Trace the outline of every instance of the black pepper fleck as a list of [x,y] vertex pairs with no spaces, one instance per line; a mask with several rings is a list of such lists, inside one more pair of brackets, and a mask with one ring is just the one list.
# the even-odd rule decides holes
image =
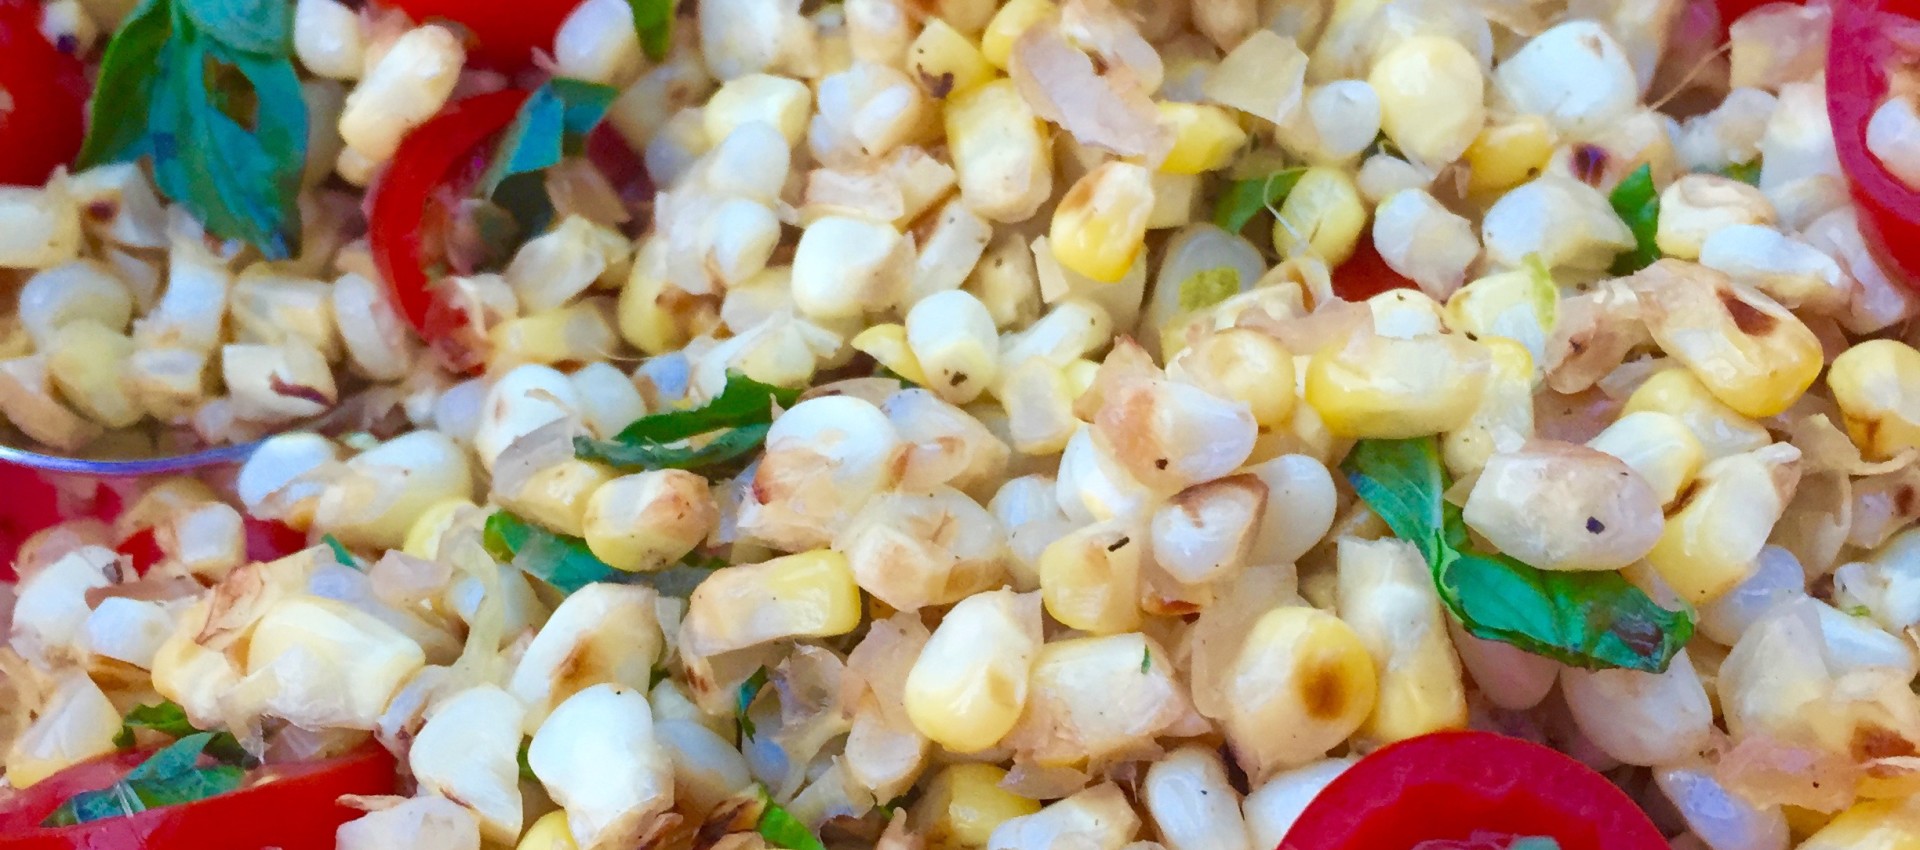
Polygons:
[[1597,517],[1589,517],[1586,522],[1586,528],[1590,533],[1597,534],[1604,532],[1605,526]]

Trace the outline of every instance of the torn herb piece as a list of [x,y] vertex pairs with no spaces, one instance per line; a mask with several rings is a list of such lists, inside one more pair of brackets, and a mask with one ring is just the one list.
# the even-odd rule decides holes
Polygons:
[[768,683],[768,672],[764,666],[759,668],[743,682],[736,694],[736,707],[741,742],[756,736],[756,729],[747,711],[758,694]]
[[579,459],[605,464],[623,472],[669,469],[712,472],[750,454],[761,445],[769,428],[770,424],[757,424],[724,431],[713,439],[695,448],[683,442],[665,444],[648,441],[627,442],[576,437],[574,441],[575,454]]
[[675,8],[674,0],[629,0],[634,27],[644,53],[651,60],[657,62],[665,58],[671,46]]
[[[783,409],[796,403],[801,391],[762,383],[732,371],[721,393],[699,408],[653,414],[635,421],[610,440],[575,439],[575,453],[581,459],[608,464],[624,471],[672,468],[698,471],[725,466],[754,452],[764,441],[776,405]],[[697,448],[685,444],[693,437],[723,431]]]
[[1733,163],[1720,171],[1723,176],[1754,186],[1758,187],[1762,164],[1762,159],[1757,156],[1753,159],[1744,163]]
[[206,767],[195,767],[207,745],[216,737],[213,733],[201,732],[183,738],[156,753],[108,788],[82,792],[70,798],[44,820],[42,825],[48,827],[69,826],[135,814],[150,809],[193,802],[233,791],[245,780],[245,770],[237,765],[223,764]]
[[529,755],[530,741],[522,741],[517,752],[518,775],[521,780],[531,782],[539,782],[538,778],[530,766]]
[[356,569],[360,569],[360,565],[353,555],[339,539],[331,534],[324,534],[321,539],[324,544],[328,546],[333,556],[339,564]]
[[1649,165],[1643,164],[1619,183],[1609,196],[1609,202],[1616,213],[1628,227],[1634,237],[1635,247],[1617,256],[1611,269],[1612,275],[1630,275],[1651,265],[1662,256],[1655,241],[1659,211],[1659,194],[1654,184]]
[[1303,166],[1281,170],[1265,176],[1232,182],[1216,203],[1213,219],[1214,223],[1230,233],[1238,234],[1259,213],[1278,208],[1295,186],[1306,170]]
[[514,564],[529,575],[570,594],[589,584],[617,580],[625,574],[595,557],[583,540],[555,533],[539,527],[508,511],[500,510],[489,516],[483,527],[483,544],[489,555],[502,564]]
[[755,786],[763,808],[756,830],[771,846],[785,850],[825,850],[823,843],[789,812],[774,802],[763,786]]
[[[158,704],[137,706],[125,716],[121,730],[114,739],[115,745],[123,750],[136,744],[136,730],[147,729],[178,739],[204,732],[192,724],[181,706],[171,701],[164,700]],[[212,732],[204,750],[210,756],[225,763],[244,764],[251,758],[230,732]]]
[[613,87],[557,77],[533,92],[500,139],[496,152],[476,187],[479,198],[490,198],[505,180],[516,175],[536,173],[559,163],[564,155],[584,149],[585,137],[602,119],[617,93]]

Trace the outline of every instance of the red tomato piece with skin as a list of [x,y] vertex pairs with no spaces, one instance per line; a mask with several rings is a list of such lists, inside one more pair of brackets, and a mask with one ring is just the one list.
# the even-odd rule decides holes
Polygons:
[[58,494],[54,487],[34,470],[23,466],[0,463],[0,491],[7,495],[0,508],[0,581],[13,581],[16,577],[14,564],[20,548],[33,534],[62,521]]
[[382,5],[402,10],[416,21],[422,23],[438,21],[459,24],[471,36],[467,47],[474,64],[505,72],[517,71],[532,66],[534,50],[552,53],[556,34],[564,21],[583,0],[383,0]]
[[1415,289],[1418,285],[1389,267],[1377,250],[1370,235],[1363,234],[1352,256],[1331,272],[1331,282],[1334,293],[1345,300],[1357,302],[1366,300],[1378,294],[1396,289]]
[[1482,834],[1553,838],[1562,850],[1665,850],[1668,845],[1661,833],[1623,791],[1578,761],[1548,747],[1487,732],[1463,731],[1431,734],[1392,744],[1367,756],[1332,782],[1305,809],[1277,850],[1409,850],[1424,841],[1469,841]]
[[395,758],[382,748],[371,744],[334,759],[266,766],[251,772],[244,786],[236,791],[192,803],[147,810],[133,815],[66,827],[44,828],[39,825],[68,798],[79,792],[109,787],[151,754],[151,750],[117,753],[71,767],[21,791],[0,796],[0,850],[256,850],[272,846],[287,850],[333,850],[337,827],[362,813],[337,802],[342,795],[383,795],[396,793]]
[[1908,186],[1886,169],[1866,146],[1866,126],[1890,91],[1890,69],[1920,58],[1920,3],[1915,0],[1842,0],[1835,6],[1827,68],[1828,111],[1840,163],[1849,181],[1863,237],[1887,271],[1905,285],[1920,292],[1920,190]]
[[43,9],[40,0],[0,0],[0,184],[41,185],[58,166],[72,163],[84,138],[86,101],[89,88],[80,58],[52,43],[40,31]]

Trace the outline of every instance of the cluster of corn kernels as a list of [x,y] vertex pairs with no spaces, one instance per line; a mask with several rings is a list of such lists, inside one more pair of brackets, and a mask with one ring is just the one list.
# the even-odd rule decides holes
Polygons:
[[[6,264],[27,268],[0,403],[24,431],[55,446],[148,416],[192,423],[306,416],[271,381],[332,388],[334,363],[402,388],[412,432],[384,441],[278,436],[229,478],[149,483],[113,528],[69,523],[24,549],[2,681],[12,692],[6,779],[18,787],[111,748],[124,709],[162,696],[278,759],[336,751],[372,737],[403,756],[415,793],[342,828],[341,848],[615,848],[715,837],[752,784],[837,843],[894,848],[1272,848],[1311,797],[1366,751],[1427,732],[1475,725],[1550,742],[1631,786],[1679,848],[1863,850],[1920,843],[1911,753],[1920,740],[1913,627],[1920,624],[1920,354],[1900,335],[1917,306],[1867,252],[1838,169],[1822,100],[1823,8],[1768,6],[1734,24],[1728,57],[1705,62],[1677,34],[1678,0],[1513,8],[1496,20],[1444,0],[1100,1],[700,0],[660,64],[640,56],[625,2],[587,0],[559,33],[555,71],[623,88],[610,117],[660,185],[650,228],[632,242],[613,223],[570,215],[523,247],[503,273],[446,281],[488,316],[485,376],[446,377],[407,343],[360,248],[329,234],[332,190],[311,191],[307,257],[240,269],[123,167],[0,194]],[[1419,551],[1393,537],[1334,471],[1356,439],[1438,436],[1466,523],[1483,543],[1546,570],[1618,570],[1660,602],[1697,609],[1700,633],[1663,673],[1580,670],[1470,635],[1444,609]],[[322,0],[299,0],[294,41],[322,133],[315,172],[363,185],[472,73],[453,34]],[[621,471],[571,456],[571,436],[611,437],[635,418],[710,400],[733,372],[809,392],[771,425],[763,454],[737,476]],[[485,554],[480,522],[506,508],[636,577],[563,595]],[[1067,117],[1020,65],[1046,43],[1066,43],[1119,107],[1109,127]],[[1263,177],[1285,163],[1307,168],[1254,242],[1207,222],[1225,180]],[[1635,241],[1607,194],[1643,164],[1659,187],[1658,264],[1625,278],[1607,269]],[[241,512],[333,538],[361,555],[351,566],[323,547],[264,565],[246,563]],[[1415,286],[1349,304],[1335,286],[1363,241]],[[150,527],[165,558],[136,583],[109,547]],[[1217,305],[1183,304],[1183,283],[1223,268],[1238,282]],[[665,583],[697,549],[729,560],[688,592]],[[1154,151],[1118,156],[1131,106]],[[1680,120],[1645,103],[1712,101]],[[218,354],[227,397],[202,377]],[[1758,163],[1757,186],[1719,175]]]

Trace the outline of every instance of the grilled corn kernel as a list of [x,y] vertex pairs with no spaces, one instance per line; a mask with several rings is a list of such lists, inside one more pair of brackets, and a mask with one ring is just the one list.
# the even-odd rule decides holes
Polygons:
[[1026,704],[1031,669],[1042,639],[1039,594],[1018,594],[1005,589],[966,597],[949,610],[910,669],[904,685],[904,703],[910,722],[921,734],[953,752],[976,752],[994,745],[1013,728]]
[[1656,244],[1663,255],[1691,260],[1699,259],[1705,241],[1718,230],[1739,225],[1772,225],[1777,217],[1773,205],[1759,189],[1733,179],[1709,174],[1688,174],[1676,180],[1660,194]]
[[665,567],[687,554],[713,531],[720,519],[705,477],[681,470],[654,470],[612,479],[594,490],[586,503],[582,537],[596,557],[617,568],[630,571],[657,570]]
[[1829,368],[1826,381],[1844,417],[1848,432],[1863,454],[1872,459],[1886,459],[1920,445],[1920,351],[1898,341],[1881,339],[1861,342],[1836,357]]
[[1423,556],[1410,544],[1396,540],[1366,541],[1344,537],[1337,542],[1338,609],[1370,653],[1378,673],[1377,699],[1359,734],[1376,743],[1387,743],[1445,729],[1466,728],[1467,706],[1460,662],[1447,635],[1447,619]]
[[1140,623],[1139,597],[1141,556],[1146,547],[1143,531],[1118,522],[1106,522],[1083,527],[1048,546],[1042,553],[1037,565],[1042,596],[1049,614],[1066,626],[1096,634],[1111,634],[1131,630]]
[[[114,738],[120,730],[119,712],[100,689],[82,671],[69,671],[59,678],[35,719],[12,743],[5,760],[7,780],[13,789],[24,789],[70,766],[115,751]],[[19,682],[16,687],[26,687],[29,683]]]
[[1026,359],[1006,373],[995,393],[1007,416],[1009,441],[1014,450],[1027,455],[1044,456],[1062,451],[1082,423],[1073,413],[1073,403],[1079,394],[1058,365],[1037,357]]
[[520,835],[524,814],[516,754],[521,741],[524,709],[514,696],[494,685],[486,684],[466,689],[438,704],[412,741],[407,757],[409,771],[418,781],[421,793],[437,794],[456,800],[480,817],[482,831],[490,842],[507,843]]
[[614,479],[615,474],[605,466],[572,458],[568,458],[538,470],[527,477],[515,493],[494,492],[494,497],[504,507],[550,529],[569,536],[582,536],[591,497],[603,486]]
[[983,303],[970,293],[960,290],[949,290],[926,297],[907,312],[905,324],[907,342],[928,388],[950,403],[965,405],[997,381],[1000,355],[999,340],[992,317]]
[[1140,166],[1117,161],[1103,164],[1076,181],[1056,208],[1049,228],[1049,240],[1054,256],[1065,268],[1099,282],[1114,283],[1124,277],[1143,248],[1147,221],[1153,205],[1150,171]]
[[1752,451],[1720,458],[1707,464],[1691,487],[1675,503],[1658,543],[1647,556],[1647,561],[1682,598],[1695,605],[1711,601],[1747,577],[1797,483],[1800,473],[1800,452],[1789,444],[1776,444]]
[[1534,255],[1550,269],[1605,270],[1619,253],[1634,246],[1633,234],[1610,205],[1608,198],[1590,185],[1563,176],[1547,174],[1507,191],[1488,209],[1482,221],[1481,234],[1489,261],[1496,268],[1520,268]]
[[1680,420],[1695,437],[1709,460],[1758,449],[1772,441],[1765,427],[1743,416],[1714,397],[1690,370],[1672,367],[1650,377],[1630,395],[1622,411],[1623,416],[1645,411],[1666,413]]
[[949,98],[944,112],[947,143],[962,196],[977,214],[994,222],[1018,222],[1031,217],[1053,192],[1052,156],[1044,127],[1011,80],[995,80]]
[[637,689],[647,685],[652,667],[660,660],[664,639],[655,608],[660,598],[651,588],[595,582],[566,597],[527,645],[506,686],[527,710],[526,725],[530,732],[546,720],[553,708],[590,686],[606,683]]
[[1142,633],[1130,633],[1056,640],[1043,646],[1036,658],[1030,678],[1027,711],[1002,745],[1029,755],[1035,763],[1049,765],[1103,762],[1192,718],[1192,708],[1167,651]]
[[1738,286],[1722,274],[1703,267],[1665,259],[1628,279],[1650,333],[1666,352],[1686,365],[1715,396],[1743,415],[1758,418],[1779,414],[1793,404],[1814,381],[1824,364],[1819,338],[1796,316],[1763,293]]
[[314,730],[332,726],[371,729],[399,687],[426,663],[421,647],[393,626],[343,602],[308,596],[291,596],[271,605],[256,625],[246,646],[246,672],[250,678],[264,673],[278,679],[279,686],[266,701],[266,707],[276,715]]
[[801,314],[815,320],[845,319],[886,309],[898,299],[909,279],[911,246],[892,225],[839,216],[827,216],[806,226],[795,249],[791,285],[794,301]]
[[1143,802],[1169,850],[1252,850],[1243,814],[1239,794],[1230,784],[1220,755],[1213,749],[1197,745],[1188,745],[1158,760],[1148,769],[1142,791]]
[[703,108],[702,118],[707,140],[716,144],[725,139],[740,126],[758,121],[767,123],[779,130],[790,146],[797,144],[804,138],[812,101],[812,92],[803,82],[785,77],[755,73],[728,80],[715,92]]
[[845,555],[822,549],[777,558],[759,564],[735,566],[715,573],[692,592],[681,628],[682,649],[697,655],[710,655],[789,637],[823,637],[850,633],[861,621],[861,595]]
[[1339,348],[1330,346],[1313,355],[1306,369],[1304,399],[1335,435],[1359,438],[1407,438],[1454,430],[1469,421],[1485,390],[1492,362],[1487,348],[1456,334],[1432,334],[1403,340],[1363,333]]
[[1657,673],[1623,669],[1589,670],[1562,668],[1560,679],[1561,691],[1580,731],[1604,753],[1627,764],[1642,765],[1673,764],[1708,746],[1713,729],[1713,710],[1702,680],[1686,652],[1675,655],[1667,669]]
[[489,368],[500,373],[519,365],[598,361],[608,357],[616,347],[617,337],[605,309],[597,301],[583,301],[571,305],[511,319],[489,329],[491,345]]
[[1277,428],[1289,421],[1296,398],[1293,356],[1277,341],[1268,335],[1246,329],[1232,328],[1204,337],[1184,350],[1168,364],[1168,374],[1222,397],[1245,404],[1261,428]]
[[1367,80],[1379,96],[1383,131],[1402,151],[1434,168],[1452,162],[1469,148],[1485,124],[1485,75],[1478,61],[1459,41],[1439,35],[1420,35],[1405,39],[1384,52],[1374,63]]
[[125,377],[128,358],[136,351],[133,340],[93,320],[78,320],[63,325],[53,334],[46,352],[47,371],[54,385],[65,399],[86,417],[103,425],[116,428],[132,425],[144,415],[127,392]]
[[982,54],[986,60],[999,69],[1008,69],[1015,41],[1031,27],[1058,12],[1058,7],[1050,0],[1009,0],[990,20],[980,38]]
[[1801,850],[1920,850],[1920,814],[1911,800],[1867,800],[1855,804],[1839,814],[1800,845]]
[[18,290],[16,317],[33,344],[43,348],[49,346],[60,327],[76,320],[89,319],[117,332],[126,331],[135,305],[133,294],[106,265],[92,261],[80,261],[57,266],[32,275]]
[[479,509],[471,500],[460,497],[453,497],[434,503],[424,510],[408,529],[401,551],[418,558],[432,560],[437,557],[441,540],[447,530],[451,528],[458,513],[464,508]]
[[1700,442],[1677,416],[1653,410],[1643,410],[1624,415],[1587,443],[1588,447],[1607,453],[1623,461],[1651,486],[1662,505],[1669,504],[1693,481],[1706,459],[1706,453]]
[[1539,33],[1513,55],[1501,63],[1495,74],[1495,84],[1516,113],[1542,115],[1560,132],[1581,135],[1596,134],[1633,111],[1639,89],[1634,69],[1613,37],[1600,23],[1590,20],[1570,20]]
[[452,94],[466,55],[458,37],[446,27],[430,24],[408,31],[378,57],[348,96],[339,123],[340,134],[350,151],[374,164],[387,161],[397,148],[402,136],[434,115]]
[[570,832],[566,811],[556,810],[542,816],[529,827],[516,846],[516,850],[578,850],[578,846]]
[[1310,607],[1281,607],[1267,613],[1254,623],[1227,670],[1225,699],[1227,703],[1226,734],[1243,770],[1256,781],[1279,769],[1297,766],[1319,758],[1358,729],[1373,712],[1378,688],[1377,668],[1366,646],[1354,629],[1333,615]]
[[995,765],[975,763],[960,763],[947,766],[929,782],[913,809],[914,820],[920,825],[920,834],[934,847],[985,848],[992,831],[1008,819],[1038,812],[1041,807],[1039,803],[1003,789],[999,784],[1008,773]]
[[870,356],[883,367],[911,383],[927,386],[926,376],[912,350],[908,345],[905,326],[898,323],[885,323],[871,326],[854,337],[849,343],[851,347]]
[[940,18],[929,18],[920,33],[907,50],[907,69],[920,83],[928,95],[938,100],[962,94],[990,81],[998,74],[974,42]]
[[1523,115],[1506,122],[1490,124],[1483,129],[1465,152],[1465,160],[1469,167],[1468,192],[1475,194],[1488,194],[1506,191],[1538,176],[1545,168],[1554,150],[1553,132],[1545,119],[1536,115]]
[[1248,138],[1230,112],[1218,106],[1176,102],[1161,102],[1158,107],[1161,123],[1171,126],[1174,134],[1173,146],[1159,169],[1171,174],[1197,174],[1217,170],[1226,166],[1246,143]]
[[686,343],[687,330],[667,306],[679,291],[675,289],[669,292],[665,276],[666,241],[655,237],[643,240],[637,250],[631,273],[620,294],[617,310],[617,324],[622,338],[645,354],[657,355],[676,350]]
[[1495,452],[1516,448],[1534,435],[1534,359],[1520,343],[1499,336],[1482,336],[1481,344],[1490,355],[1490,367],[1485,391],[1466,423],[1444,434],[1442,439],[1443,457],[1450,471],[1458,478],[1479,470]]
[[1545,363],[1548,340],[1557,325],[1560,293],[1551,275],[1539,263],[1529,263],[1527,267],[1476,279],[1452,294],[1446,301],[1446,325],[1453,329],[1487,338],[1500,337],[1522,345],[1535,363]]
[[1352,179],[1342,169],[1315,167],[1307,170],[1281,205],[1272,233],[1274,249],[1284,257],[1292,257],[1309,251],[1331,267],[1337,266],[1351,257],[1366,226],[1369,212]]
[[673,768],[667,751],[658,743],[648,702],[640,691],[603,683],[586,689],[560,704],[534,734],[527,748],[527,764],[551,797],[566,812],[569,828],[577,844],[591,848],[634,846],[654,816],[672,807],[674,793]]

